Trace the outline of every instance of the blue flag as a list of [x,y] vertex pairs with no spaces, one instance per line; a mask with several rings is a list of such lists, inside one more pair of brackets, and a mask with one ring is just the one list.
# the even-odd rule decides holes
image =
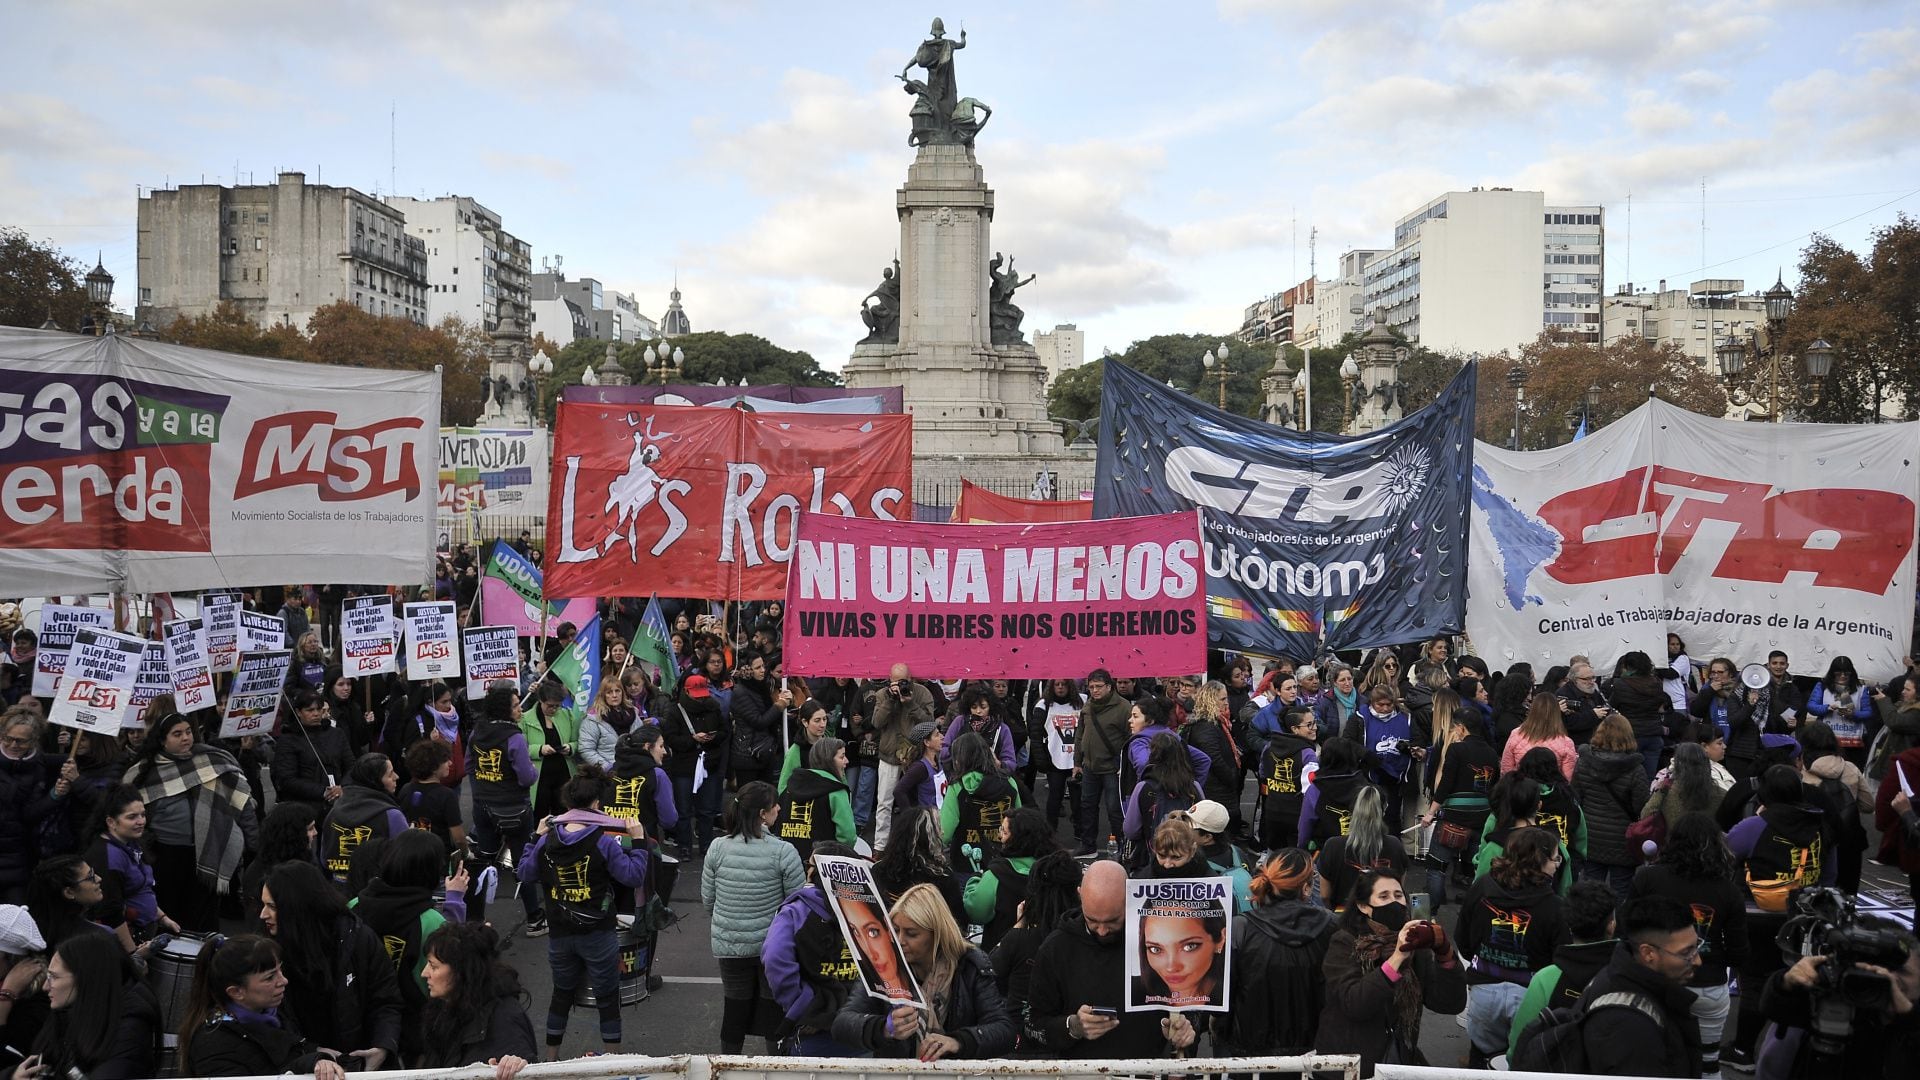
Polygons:
[[601,678],[601,617],[597,614],[581,627],[572,641],[555,659],[548,673],[567,690],[569,697],[568,706],[583,712],[593,704]]
[[1095,496],[1095,518],[1157,514],[1200,508],[1206,558],[1209,644],[1217,649],[1307,659],[1323,649],[1354,649],[1414,641],[1461,630],[1464,624],[1467,532],[1474,422],[1474,365],[1468,362],[1432,405],[1389,427],[1355,437],[1295,431],[1224,412],[1109,359],[1105,364]]
[[630,654],[634,660],[654,669],[653,677],[660,689],[672,695],[678,682],[678,670],[671,642],[671,633],[655,593],[651,597],[630,645]]

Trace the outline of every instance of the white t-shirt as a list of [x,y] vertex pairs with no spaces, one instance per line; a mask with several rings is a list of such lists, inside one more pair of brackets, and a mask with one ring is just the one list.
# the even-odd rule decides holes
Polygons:
[[1080,717],[1080,709],[1070,703],[1049,703],[1046,717],[1047,746],[1053,769],[1070,770],[1074,767],[1074,751]]

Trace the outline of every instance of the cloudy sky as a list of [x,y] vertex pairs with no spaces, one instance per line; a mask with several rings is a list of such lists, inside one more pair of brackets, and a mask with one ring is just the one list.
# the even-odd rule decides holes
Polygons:
[[20,225],[90,263],[99,249],[125,302],[134,286],[136,190],[166,183],[267,181],[278,167],[377,193],[474,195],[543,256],[564,255],[567,270],[634,293],[657,316],[677,270],[695,328],[756,332],[838,367],[862,331],[855,309],[898,243],[892,196],[908,165],[906,99],[894,79],[937,14],[970,37],[956,64],[960,90],[997,110],[977,149],[998,201],[993,241],[1040,278],[1021,293],[1028,329],[1077,322],[1093,354],[1157,332],[1229,332],[1245,304],[1307,276],[1312,227],[1324,277],[1344,249],[1385,244],[1394,219],[1443,191],[1483,184],[1545,190],[1548,201],[1608,206],[1607,285],[1728,275],[1762,288],[1816,230],[1855,246],[1901,211],[1920,214],[1920,16],[1909,2],[1438,1],[1220,0],[1216,3],[990,2],[972,5],[520,2],[119,0],[57,5],[0,0],[0,23],[16,46],[0,94],[0,223]]

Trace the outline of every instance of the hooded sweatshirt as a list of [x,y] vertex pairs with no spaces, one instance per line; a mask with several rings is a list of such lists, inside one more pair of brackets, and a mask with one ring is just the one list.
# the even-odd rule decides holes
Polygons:
[[1538,1015],[1546,1009],[1574,1007],[1593,978],[1609,966],[1618,943],[1616,939],[1608,938],[1590,942],[1566,942],[1554,949],[1553,962],[1534,974],[1513,1019],[1509,1039],[1509,1059],[1516,1053],[1520,1036]]
[[[643,849],[632,849],[604,831],[600,814],[575,809],[554,817],[548,831],[526,849],[516,870],[520,882],[527,884],[541,883],[554,935],[614,929],[611,914],[612,895],[607,881],[638,890],[647,880],[648,856]],[[545,882],[542,875],[544,855],[551,849],[556,865]],[[590,924],[599,914],[607,914],[604,926]]]
[[1263,1055],[1310,1051],[1325,997],[1322,964],[1333,932],[1334,916],[1326,909],[1295,899],[1256,907],[1235,922],[1233,929],[1232,998],[1235,1008],[1228,1018],[1227,1042],[1236,1053]]
[[857,841],[857,835],[848,788],[844,780],[824,770],[806,769],[795,772],[779,797],[780,815],[771,831],[773,835],[794,845],[804,864],[810,859],[813,845],[819,842],[836,841],[851,846]]
[[762,957],[773,999],[780,1005],[788,1022],[796,1028],[827,1030],[856,983],[859,969],[827,899],[818,886],[810,884],[788,896],[775,915],[766,936]]
[[984,862],[984,872],[968,881],[963,894],[964,908],[969,919],[983,927],[982,948],[990,949],[997,945],[1016,924],[1018,906],[1026,897],[1031,866],[1037,860],[1031,856],[997,856]]
[[1550,879],[1529,883],[1517,889],[1509,889],[1490,874],[1477,879],[1463,900],[1454,931],[1461,955],[1471,961],[1465,976],[1469,984],[1502,983],[1528,984],[1533,973],[1551,964],[1555,948],[1568,938],[1560,903]]
[[464,899],[456,894],[448,894],[446,912],[435,908],[433,890],[425,888],[398,888],[376,877],[349,906],[361,920],[379,936],[397,970],[405,1015],[410,1018],[417,1017],[427,998],[428,991],[424,976],[424,941],[451,919],[464,922]]
[[321,865],[337,884],[345,885],[355,851],[366,842],[376,839],[389,839],[402,833],[409,827],[405,816],[387,791],[350,782],[327,813],[320,829]]
[[981,868],[998,852],[1001,823],[1023,804],[1018,787],[1005,776],[989,775],[976,771],[963,774],[955,788],[950,789],[940,808],[942,837],[948,842],[950,863],[955,869],[965,871],[973,865],[962,849],[968,845],[979,849]]

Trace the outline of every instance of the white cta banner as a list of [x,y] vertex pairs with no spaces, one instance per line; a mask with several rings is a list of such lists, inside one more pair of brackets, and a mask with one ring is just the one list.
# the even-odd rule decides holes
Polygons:
[[1824,676],[1834,657],[1849,656],[1863,678],[1878,682],[1903,673],[1914,627],[1916,501],[1920,499],[1920,424],[1849,425],[1769,424],[1710,419],[1655,400],[1594,434],[1551,450],[1515,453],[1480,443],[1475,447],[1467,628],[1479,653],[1497,664],[1529,660],[1537,670],[1585,654],[1604,675],[1624,652],[1641,651],[1663,666],[1668,632],[1679,635],[1697,662],[1724,655],[1739,665],[1763,661],[1774,648],[1787,652],[1796,674]]

